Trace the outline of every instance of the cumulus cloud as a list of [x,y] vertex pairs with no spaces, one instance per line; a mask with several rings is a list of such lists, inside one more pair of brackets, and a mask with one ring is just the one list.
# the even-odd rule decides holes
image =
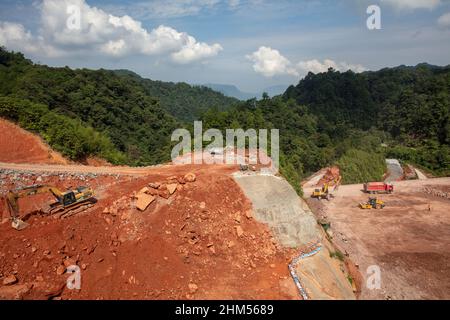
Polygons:
[[450,27],[450,12],[445,14],[444,14],[438,18],[438,25],[442,27],[446,28]]
[[351,70],[358,73],[366,70],[362,65],[356,64],[349,64],[345,62],[336,62],[330,59],[326,59],[322,62],[316,59],[312,59],[314,60],[301,61],[297,64],[297,68],[306,72],[311,72],[316,73],[327,72],[328,68],[332,68],[338,71],[346,71]]
[[402,10],[405,9],[433,9],[438,6],[441,2],[441,0],[381,0],[382,3],[385,3],[395,7]]
[[224,48],[219,44],[208,45],[208,44],[201,42],[197,42],[193,37],[189,36],[186,44],[182,47],[180,51],[176,52],[171,55],[173,61],[178,62],[176,63],[184,64],[210,57],[217,55]]
[[[37,35],[32,34],[21,25],[4,22],[0,24],[0,43],[12,49],[32,53],[40,52],[49,56],[56,56],[69,55],[73,53],[96,53],[108,56],[120,57],[129,54],[157,55],[168,54],[174,62],[185,63],[196,61],[217,55],[222,48],[219,44],[209,44],[197,41],[194,37],[184,32],[180,32],[170,27],[162,25],[152,30],[145,29],[140,22],[126,15],[122,16],[115,16],[95,7],[91,7],[83,0],[44,0],[40,7],[41,13],[41,25]],[[80,19],[76,19],[78,11]]]
[[245,57],[253,62],[253,68],[255,72],[260,73],[267,77],[272,77],[276,75],[289,75],[298,76],[298,72],[293,68],[291,63],[288,59],[281,55],[279,51],[275,49],[268,47],[262,46],[256,51],[251,54]]
[[325,72],[330,68],[332,68],[338,71],[344,71],[351,70],[358,73],[366,70],[362,65],[356,64],[350,64],[346,62],[336,62],[330,59],[326,59],[322,62],[316,59],[301,61],[296,64],[295,65],[285,57],[277,50],[269,47],[262,46],[256,51],[246,57],[253,62],[253,67],[254,71],[263,75],[266,77],[272,77],[276,75],[284,75],[299,76],[300,74],[304,74],[308,72],[318,73]]
[[31,53],[36,54],[42,52],[46,52],[50,56],[57,56],[62,55],[60,51],[52,46],[45,43],[44,39],[41,37],[35,37],[28,31],[27,31],[23,25],[16,23],[4,22],[0,22],[0,45],[4,45],[9,49],[21,50],[27,53]]

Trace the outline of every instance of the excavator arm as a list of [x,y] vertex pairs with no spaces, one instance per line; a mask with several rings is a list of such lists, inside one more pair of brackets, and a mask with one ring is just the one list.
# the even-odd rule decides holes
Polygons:
[[60,203],[63,196],[63,193],[57,188],[52,186],[44,185],[33,185],[28,187],[23,188],[16,191],[9,191],[6,197],[6,202],[9,213],[12,221],[12,225],[14,229],[21,230],[25,228],[29,225],[21,220],[19,216],[19,210],[18,199],[21,198],[33,195],[45,193],[50,192]]

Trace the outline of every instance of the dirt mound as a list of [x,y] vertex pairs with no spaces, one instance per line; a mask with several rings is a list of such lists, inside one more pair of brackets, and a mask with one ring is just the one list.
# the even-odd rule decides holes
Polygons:
[[[0,297],[32,299],[192,299],[299,299],[296,289],[289,275],[287,265],[295,253],[288,249],[281,248],[267,226],[256,221],[249,212],[252,205],[230,175],[238,167],[222,166],[166,166],[143,177],[76,174],[70,177],[46,174],[42,178],[32,174],[4,173],[6,182],[1,188],[6,190],[19,181],[24,184],[32,184],[39,178],[44,183],[58,184],[61,188],[82,185],[94,186],[99,201],[90,211],[64,219],[56,219],[46,216],[32,216],[28,221],[31,225],[23,231],[12,230],[8,222],[0,225]],[[71,290],[66,287],[66,280],[70,275],[64,271],[72,264],[80,267],[81,288]],[[136,197],[142,193],[154,194],[154,199],[143,212],[136,208]],[[2,284],[13,276],[17,280],[10,285]],[[186,173],[193,173],[196,179],[186,179]],[[25,204],[40,204],[30,198]]]
[[0,162],[21,163],[37,163],[60,164],[66,164],[69,162],[58,153],[52,150],[38,137],[23,129],[9,121],[0,118]]
[[326,183],[333,185],[337,182],[340,176],[340,171],[339,167],[335,166],[333,167],[331,167],[327,168],[325,173],[322,178],[318,181],[317,186],[321,186]]

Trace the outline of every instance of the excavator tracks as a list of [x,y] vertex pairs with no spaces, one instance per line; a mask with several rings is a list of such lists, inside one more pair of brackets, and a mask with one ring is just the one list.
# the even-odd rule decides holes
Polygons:
[[94,202],[90,199],[87,200],[79,203],[77,203],[67,207],[58,207],[52,208],[46,213],[50,215],[51,215],[55,218],[59,218],[63,219],[80,213],[86,211],[92,207],[94,206]]

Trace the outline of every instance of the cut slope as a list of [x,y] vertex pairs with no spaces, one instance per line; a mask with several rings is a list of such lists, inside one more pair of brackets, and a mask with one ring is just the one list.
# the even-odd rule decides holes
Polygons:
[[58,153],[54,151],[43,142],[41,138],[23,129],[9,121],[0,118],[0,162],[17,163],[36,163],[59,164],[67,164],[68,162],[65,158]]
[[[313,214],[304,201],[298,197],[294,190],[287,181],[276,176],[238,173],[234,177],[252,203],[255,217],[258,221],[266,223],[274,233],[282,245],[289,247],[295,247],[302,252],[302,258],[292,262],[296,271],[299,282],[309,299],[356,299],[345,273],[343,263],[331,258],[332,246],[318,227]],[[314,254],[310,247],[322,248],[319,252]],[[312,245],[314,243],[319,244],[318,246]]]
[[286,180],[273,176],[236,174],[235,178],[238,183],[252,202],[256,217],[260,221],[266,223],[270,226],[284,246],[293,248],[307,245],[317,241],[321,238],[316,221],[313,214],[302,200],[298,196],[295,191]]

